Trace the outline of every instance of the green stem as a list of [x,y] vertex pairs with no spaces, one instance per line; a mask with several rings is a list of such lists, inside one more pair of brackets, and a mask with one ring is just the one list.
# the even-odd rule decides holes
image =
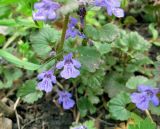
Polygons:
[[57,46],[57,51],[58,53],[62,51],[63,49],[65,38],[66,33],[67,29],[67,27],[69,20],[69,15],[68,13],[65,17],[64,24],[63,23],[63,28],[62,32],[61,39]]
[[6,49],[18,36],[18,33],[16,33],[11,37],[10,37],[3,47],[2,49]]
[[59,87],[62,89],[64,89],[62,84],[57,81],[58,88]]
[[148,110],[145,110],[146,115],[149,117],[152,122],[154,122],[150,113]]

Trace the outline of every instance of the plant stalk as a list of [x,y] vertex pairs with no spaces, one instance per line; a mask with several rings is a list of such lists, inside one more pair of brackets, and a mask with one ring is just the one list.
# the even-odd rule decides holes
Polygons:
[[146,115],[150,118],[150,119],[154,124],[154,122],[150,113],[148,110],[145,110]]
[[62,36],[61,34],[61,39],[57,46],[57,52],[60,53],[63,49],[65,38],[66,33],[68,25],[69,19],[69,15],[68,13],[65,17],[63,25]]

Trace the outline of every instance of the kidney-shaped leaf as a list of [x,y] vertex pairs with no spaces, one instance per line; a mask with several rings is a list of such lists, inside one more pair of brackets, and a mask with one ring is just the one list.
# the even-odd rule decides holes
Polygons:
[[31,37],[32,46],[35,51],[37,54],[38,55],[42,57],[47,57],[45,56],[49,55],[49,51],[50,53],[52,49],[55,45],[56,41],[58,41],[59,37],[60,37],[59,32],[52,28],[48,27],[42,29],[39,31],[40,32],[32,36]]
[[122,92],[115,97],[110,100],[108,104],[109,110],[110,113],[112,118],[118,120],[126,120],[130,117],[131,113],[126,109],[126,105],[130,103],[130,98],[129,94]]

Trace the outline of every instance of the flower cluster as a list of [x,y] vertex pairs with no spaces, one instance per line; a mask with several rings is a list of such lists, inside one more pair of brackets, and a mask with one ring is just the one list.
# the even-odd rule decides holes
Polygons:
[[61,6],[56,2],[51,1],[53,0],[43,0],[40,2],[38,2],[34,4],[34,8],[37,10],[33,13],[33,19],[36,20],[40,20],[44,21],[51,20],[55,20],[57,16],[56,14],[56,10]]
[[159,104],[159,100],[157,96],[156,97],[157,93],[158,95],[159,89],[148,86],[143,85],[139,85],[141,86],[138,86],[138,91],[141,93],[135,93],[131,94],[131,101],[136,104],[136,107],[142,110],[147,110],[149,107],[150,100],[152,102],[154,106],[158,106]]
[[120,8],[120,1],[118,0],[95,0],[94,3],[94,5],[101,7],[102,7],[106,8],[108,15],[112,16],[113,15],[114,15],[119,18],[122,17],[124,17],[124,13],[123,9]]
[[78,36],[82,38],[85,38],[85,35],[80,32],[76,27],[77,23],[78,25],[78,20],[75,18],[71,17],[70,19],[70,23],[68,24],[68,28],[66,32],[66,39],[68,39],[69,37],[76,38],[74,37]]
[[59,104],[62,104],[64,109],[68,109],[72,108],[75,104],[74,100],[72,98],[71,100],[72,94],[68,93],[70,92],[64,91],[58,91],[59,98],[58,101]]
[[[69,54],[64,56],[64,60],[57,63],[56,68],[58,69],[62,69],[63,67],[63,69],[60,74],[61,76],[62,77],[66,79],[73,78],[75,78],[80,75],[80,71],[75,68],[80,68],[81,66],[80,62],[74,59],[72,59],[73,55],[74,54],[70,53]],[[53,86],[56,82],[56,78],[53,74],[53,71],[51,70],[47,70],[49,71],[45,71],[39,74],[37,77],[39,81],[38,86],[37,84],[38,89],[43,91],[47,92],[47,93],[52,91]],[[75,104],[74,100],[71,99],[72,95],[69,92],[65,91],[58,91],[59,98],[58,100],[59,104],[63,104],[63,108],[65,109],[69,109],[73,107]]]

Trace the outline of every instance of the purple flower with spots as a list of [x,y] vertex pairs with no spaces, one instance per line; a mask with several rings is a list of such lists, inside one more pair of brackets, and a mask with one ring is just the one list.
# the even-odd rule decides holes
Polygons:
[[76,27],[77,23],[78,25],[78,20],[75,18],[71,17],[70,19],[70,23],[68,24],[68,28],[66,32],[66,39],[68,39],[69,37],[76,38],[74,37],[78,36],[82,38],[85,38],[85,35],[80,32]]
[[141,85],[139,86],[138,87],[138,91],[141,93],[135,93],[131,94],[131,101],[136,104],[137,108],[138,108],[142,110],[147,110],[149,107],[150,100],[152,102],[154,106],[158,106],[159,104],[159,100],[157,96],[156,97],[157,93],[158,95],[159,89],[148,86],[142,85]]
[[56,82],[56,78],[53,74],[53,71],[49,70],[50,71],[45,71],[41,73],[37,76],[38,80],[40,80],[40,81],[37,86],[38,86],[38,89],[46,92],[47,93],[52,91],[53,84],[57,83]]
[[38,2],[34,4],[34,8],[37,10],[33,13],[33,19],[36,20],[40,20],[44,21],[51,20],[55,20],[57,16],[56,14],[56,10],[60,7],[59,3],[55,2],[54,2],[51,0],[43,0],[40,2]]
[[74,59],[72,59],[73,55],[74,54],[70,53],[69,54],[64,56],[64,60],[57,63],[56,68],[58,69],[62,69],[63,67],[63,69],[60,74],[61,76],[62,77],[66,79],[73,78],[75,78],[80,75],[80,71],[75,68],[80,68],[81,66],[80,62]]
[[113,15],[114,15],[119,18],[122,17],[124,17],[124,10],[120,8],[120,1],[118,0],[95,0],[94,5],[106,8],[108,15],[112,16]]
[[72,98],[71,100],[72,94],[66,91],[58,91],[59,98],[58,99],[58,103],[63,105],[63,108],[67,110],[72,108],[75,104],[75,102]]

